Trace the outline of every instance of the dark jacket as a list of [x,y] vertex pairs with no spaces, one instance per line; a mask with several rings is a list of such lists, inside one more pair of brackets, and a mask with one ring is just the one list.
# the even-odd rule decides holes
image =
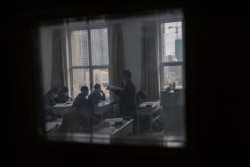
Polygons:
[[55,97],[55,102],[58,103],[64,103],[68,101],[70,99],[71,99],[67,94],[65,97],[64,92],[60,92],[56,98]]
[[85,103],[87,99],[86,98],[85,94],[83,93],[79,93],[75,99],[72,105],[73,106],[80,106]]
[[72,110],[65,114],[63,120],[61,127],[60,132],[65,133],[79,133],[83,132],[88,133],[94,132],[93,131],[92,127],[100,123],[100,120],[99,120],[93,116],[94,115],[88,117],[84,117],[80,116],[77,110],[77,108],[72,108]]
[[121,116],[126,117],[130,117],[135,118],[136,116],[136,88],[134,84],[130,79],[126,84],[123,89],[114,91],[118,97],[119,95],[120,111]]

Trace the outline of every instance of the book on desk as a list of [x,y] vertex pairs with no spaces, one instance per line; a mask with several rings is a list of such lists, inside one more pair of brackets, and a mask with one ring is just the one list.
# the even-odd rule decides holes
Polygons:
[[109,90],[120,90],[124,88],[122,88],[117,86],[109,85],[108,85],[106,89]]

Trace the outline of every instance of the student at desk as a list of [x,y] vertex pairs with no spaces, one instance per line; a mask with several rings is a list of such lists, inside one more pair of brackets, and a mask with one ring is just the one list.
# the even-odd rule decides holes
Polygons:
[[90,94],[90,96],[95,95],[93,96],[98,96],[99,99],[105,101],[105,93],[102,91],[101,86],[100,84],[96,83],[94,87],[94,91]]
[[56,115],[53,113],[52,108],[55,104],[56,104],[55,99],[57,96],[59,91],[57,87],[54,87],[52,88],[45,94],[44,99],[44,116],[45,122],[47,122],[52,121],[57,119]]
[[69,95],[68,93],[69,91],[67,87],[62,87],[58,94],[59,95],[55,98],[55,102],[58,103],[64,103],[68,101],[72,101],[72,99]]
[[71,111],[70,111],[64,115],[64,118],[61,127],[60,132],[63,133],[91,133],[97,130],[103,128],[108,127],[111,125],[107,122],[101,121],[97,118],[94,115],[93,111],[94,107],[92,102],[89,100],[88,99],[85,103],[79,106],[75,106],[71,108]]
[[81,93],[78,94],[74,101],[72,105],[74,107],[75,106],[79,106],[83,104],[84,104],[87,99],[88,93],[89,95],[89,90],[87,86],[82,86],[81,89]]

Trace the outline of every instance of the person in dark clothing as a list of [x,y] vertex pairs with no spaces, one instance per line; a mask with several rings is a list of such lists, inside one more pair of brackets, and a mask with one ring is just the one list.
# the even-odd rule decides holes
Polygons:
[[73,107],[72,106],[71,111],[70,111],[64,115],[64,117],[60,130],[61,133],[91,133],[101,128],[109,127],[110,126],[108,122],[101,121],[97,118],[95,117],[93,109],[94,109],[93,102],[90,100],[86,100],[82,105]]
[[120,111],[121,116],[124,117],[130,117],[135,118],[136,116],[136,88],[134,84],[131,79],[131,72],[128,70],[124,70],[122,73],[122,77],[123,89],[121,89],[115,90],[115,94],[119,97]]
[[55,102],[58,103],[64,103],[68,101],[71,101],[72,99],[69,95],[68,93],[69,91],[67,87],[62,87],[62,88],[58,94],[59,95],[55,98]]
[[86,102],[88,94],[89,94],[89,90],[87,86],[82,86],[81,89],[81,93],[78,94],[74,101],[72,105],[73,107],[76,106],[80,106],[84,103]]
[[93,96],[98,96],[99,100],[101,100],[105,101],[105,93],[102,91],[101,86],[100,84],[96,83],[94,87],[94,91],[90,94],[90,96],[95,95]]
[[45,95],[44,100],[44,116],[45,122],[47,122],[52,121],[57,119],[57,116],[53,113],[52,108],[55,104],[56,104],[55,99],[57,96],[59,92],[59,89],[56,87],[51,88]]
[[140,91],[136,93],[136,102],[137,106],[142,103],[147,99],[147,96],[145,92],[141,91]]
[[126,118],[130,118],[134,119],[134,133],[136,132],[135,127],[137,123],[136,109],[136,88],[134,84],[131,79],[131,72],[128,70],[123,70],[122,74],[122,78],[123,88],[121,89],[115,89],[113,90],[111,89],[119,98],[120,113],[121,117]]

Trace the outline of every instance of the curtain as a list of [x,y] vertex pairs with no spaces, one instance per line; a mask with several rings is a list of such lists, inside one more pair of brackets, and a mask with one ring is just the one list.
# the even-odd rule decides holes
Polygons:
[[[110,34],[112,34],[111,37],[111,59],[110,65],[111,64],[110,83],[113,85],[121,87],[121,73],[124,67],[124,48],[123,37],[122,28],[121,24],[112,24],[108,26],[109,35]],[[110,95],[111,99],[118,100],[117,97],[112,94]]]
[[141,90],[147,93],[148,99],[148,100],[152,101],[160,99],[159,98],[159,86],[158,57],[158,52],[157,45],[158,47],[157,40],[157,23],[152,21],[150,22],[146,22],[142,23],[142,54],[141,75]]
[[66,49],[65,43],[66,45],[65,38],[65,34],[64,30],[55,30],[53,31],[52,48],[53,46],[52,55],[52,83],[51,87],[55,87],[62,88],[63,86],[67,86],[67,72],[66,53]]

